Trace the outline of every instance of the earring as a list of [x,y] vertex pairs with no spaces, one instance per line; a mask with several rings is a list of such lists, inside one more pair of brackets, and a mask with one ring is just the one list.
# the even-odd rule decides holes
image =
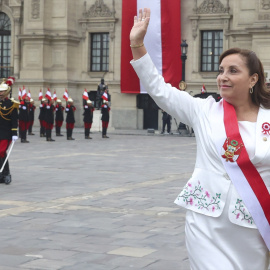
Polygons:
[[250,92],[251,95],[253,92],[253,87],[251,87],[249,92]]

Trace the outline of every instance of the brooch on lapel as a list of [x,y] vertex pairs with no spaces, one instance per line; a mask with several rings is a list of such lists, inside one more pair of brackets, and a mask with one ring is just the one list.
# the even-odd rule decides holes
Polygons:
[[262,124],[262,130],[263,128],[262,133],[266,135],[268,135],[266,134],[270,135],[270,124],[266,122]]
[[241,150],[243,146],[243,145],[238,143],[238,141],[234,140],[229,140],[231,139],[227,138],[224,143],[223,146],[223,151],[222,158],[226,159],[226,162],[230,161],[231,162],[235,162],[238,158],[240,156]]

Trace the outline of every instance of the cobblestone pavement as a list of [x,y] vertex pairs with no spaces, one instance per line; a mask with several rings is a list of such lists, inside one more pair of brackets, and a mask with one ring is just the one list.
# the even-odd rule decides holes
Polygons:
[[16,270],[20,269],[77,270],[188,270],[189,266],[184,240],[184,226],[185,210],[172,203],[193,171],[195,158],[196,146],[194,137],[149,135],[146,131],[138,132],[108,132],[110,139],[102,139],[99,132],[92,133],[93,140],[84,140],[83,129],[76,129],[74,133],[75,141],[67,141],[65,137],[54,137],[55,142],[48,142],[38,136],[28,136],[30,144],[23,144],[17,141],[10,156],[10,163],[13,180],[11,185],[0,185],[1,198],[0,203],[0,270]]
[[177,206],[173,202],[193,170],[196,145],[194,137],[147,135],[145,130],[141,136],[131,134],[127,135],[108,132],[110,139],[102,139],[99,132],[92,133],[93,140],[84,140],[83,129],[76,129],[74,135],[76,140],[67,142],[66,137],[54,137],[55,142],[48,142],[37,135],[28,137],[30,144],[23,144],[18,140],[15,144],[10,157],[10,163],[13,181],[11,185],[1,184],[0,189],[1,198],[0,203],[0,270],[32,269],[91,270],[125,270],[129,269],[140,270],[188,269],[188,261],[184,243],[184,221],[185,211]]

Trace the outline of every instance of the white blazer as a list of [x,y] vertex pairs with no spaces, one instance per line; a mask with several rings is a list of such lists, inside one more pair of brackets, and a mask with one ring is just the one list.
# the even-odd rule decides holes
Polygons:
[[[180,91],[169,84],[165,83],[163,77],[159,75],[149,55],[148,54],[131,63],[145,89],[154,99],[158,106],[170,114],[178,120],[194,128],[197,147],[197,151],[195,168],[192,176],[176,199],[175,203],[188,209],[208,216],[215,217],[220,216],[224,208],[225,203],[229,203],[229,219],[232,223],[249,228],[257,228],[251,216],[233,185],[221,161],[220,154],[216,148],[215,139],[222,134],[225,134],[223,120],[223,101],[217,102],[210,96],[206,99],[194,98],[184,91]],[[262,124],[266,122],[270,123],[270,110],[260,108],[258,115],[256,127],[256,142],[249,142],[255,144],[255,155],[251,160],[263,179],[266,186],[270,191],[270,135],[262,133]],[[232,191],[230,199],[227,198],[230,187]],[[223,138],[225,143],[226,137]]]

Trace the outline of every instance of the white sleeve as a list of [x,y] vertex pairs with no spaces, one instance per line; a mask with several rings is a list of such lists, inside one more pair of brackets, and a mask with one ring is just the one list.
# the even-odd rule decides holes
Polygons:
[[142,85],[148,93],[154,100],[159,107],[165,111],[170,114],[179,121],[191,126],[195,123],[197,117],[207,100],[198,98],[194,98],[186,92],[180,90],[176,88],[165,82],[163,77],[159,74],[150,57],[148,53],[141,58],[135,61],[133,60],[130,62],[138,76]]

